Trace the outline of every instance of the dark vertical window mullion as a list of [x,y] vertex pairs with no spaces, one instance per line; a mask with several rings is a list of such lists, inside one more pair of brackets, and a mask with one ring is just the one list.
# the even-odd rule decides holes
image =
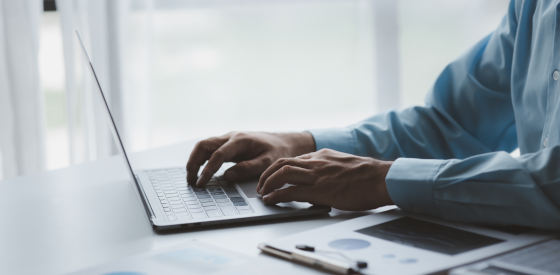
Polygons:
[[43,0],[43,5],[44,11],[56,11],[56,5],[55,0]]

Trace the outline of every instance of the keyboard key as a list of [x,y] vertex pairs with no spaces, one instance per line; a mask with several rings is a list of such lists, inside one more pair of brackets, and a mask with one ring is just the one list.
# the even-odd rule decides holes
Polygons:
[[238,206],[235,208],[239,211],[244,210],[251,210],[251,207],[247,205],[248,206]]
[[202,202],[201,204],[203,207],[216,206],[216,205],[213,201],[211,202]]
[[200,207],[196,208],[189,208],[189,211],[192,213],[201,213],[205,211]]
[[229,199],[225,199],[217,198],[215,199],[216,203],[228,203],[230,202]]
[[254,212],[252,210],[248,210],[244,209],[246,210],[239,210],[239,212],[241,215],[250,214]]
[[202,209],[202,207],[197,205],[195,206],[193,206],[189,205],[188,207],[187,205],[187,209],[189,209],[189,211],[192,211],[190,212],[195,211],[201,209]]
[[192,216],[187,214],[188,215],[184,215],[178,216],[176,217],[180,220],[191,220],[193,219]]
[[239,195],[238,191],[233,187],[229,188],[224,188],[224,190],[229,197]]
[[232,207],[221,207],[220,209],[224,215],[225,216],[230,216],[236,213],[236,210]]
[[206,211],[206,213],[208,216],[209,217],[218,217],[223,216],[221,212],[218,210],[209,210],[211,211]]
[[199,201],[196,199],[192,199],[188,198],[190,199],[183,199],[183,201],[187,204],[199,204]]
[[244,201],[236,201],[232,203],[234,204],[232,205],[237,206],[244,206],[249,205]]
[[193,212],[195,213],[191,213],[193,218],[196,219],[198,219],[207,218],[207,217],[206,213],[202,212]]

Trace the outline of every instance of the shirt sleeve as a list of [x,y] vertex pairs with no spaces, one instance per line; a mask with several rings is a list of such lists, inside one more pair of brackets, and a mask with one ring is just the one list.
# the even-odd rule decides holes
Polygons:
[[449,64],[439,76],[427,98],[426,105],[374,116],[349,127],[329,130],[311,130],[316,142],[317,149],[328,148],[353,154],[395,161],[386,178],[389,195],[396,204],[404,210],[431,215],[451,220],[497,225],[522,225],[553,229],[560,229],[560,171],[559,167],[560,147],[555,147],[516,158],[507,153],[518,147],[510,89],[511,66],[517,26],[516,9],[517,2],[512,0],[506,15],[496,30],[477,44],[461,58]]
[[405,210],[439,217],[449,220],[494,225],[517,225],[560,230],[560,150],[560,146],[555,146],[535,153],[514,157],[505,152],[495,152],[477,155],[464,159],[441,160],[401,158],[394,162],[386,178],[389,195],[398,206]]

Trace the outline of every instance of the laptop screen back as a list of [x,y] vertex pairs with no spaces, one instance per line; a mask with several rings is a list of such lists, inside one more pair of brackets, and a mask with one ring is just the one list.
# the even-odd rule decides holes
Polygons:
[[130,175],[133,180],[138,184],[131,165],[130,160],[126,151],[121,137],[117,128],[116,124],[105,95],[100,84],[99,80],[95,71],[88,53],[86,49],[82,39],[78,31],[76,29],[75,33],[80,45],[85,58],[88,64],[88,71],[90,72],[90,76],[94,78],[99,96],[103,104],[103,108],[106,112],[110,121],[110,127],[114,137],[117,142],[117,146],[124,159]]

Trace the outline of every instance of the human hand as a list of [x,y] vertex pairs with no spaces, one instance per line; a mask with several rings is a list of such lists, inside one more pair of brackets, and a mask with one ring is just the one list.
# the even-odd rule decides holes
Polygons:
[[[256,190],[262,195],[265,203],[270,204],[292,201],[309,202],[313,204],[331,206],[338,209],[355,211],[372,209],[385,205],[393,204],[387,192],[385,178],[392,163],[391,161],[382,161],[366,157],[361,157],[327,149],[326,149],[292,158],[282,158],[278,160],[262,173]],[[292,186],[281,188],[286,184],[291,184]]]
[[[256,179],[268,166],[281,157],[291,157],[314,151],[315,149],[315,143],[311,134],[307,132],[297,133],[276,133],[254,132],[232,132],[222,136],[209,138],[201,141],[196,144],[190,156],[186,166],[187,172],[187,182],[192,185],[201,186],[206,184],[221,166],[225,162],[236,162],[237,164],[224,172],[224,178],[229,181],[240,181],[252,179]],[[200,168],[206,161],[208,162],[198,178],[198,172]]]

